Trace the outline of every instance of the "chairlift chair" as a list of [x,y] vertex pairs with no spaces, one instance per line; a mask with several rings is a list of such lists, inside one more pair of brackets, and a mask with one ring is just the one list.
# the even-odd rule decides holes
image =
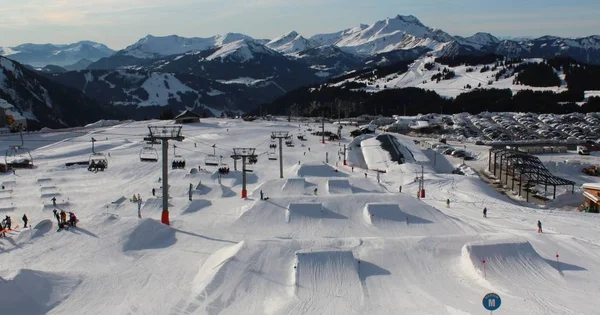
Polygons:
[[33,159],[31,155],[30,150],[21,146],[15,145],[16,146],[11,146],[6,150],[5,157],[5,163],[8,167],[13,168],[33,168]]
[[277,155],[274,149],[268,151],[268,160],[277,160]]
[[219,164],[218,159],[215,154],[210,154],[206,156],[205,161],[205,165],[208,166],[218,166]]
[[156,149],[151,146],[147,146],[142,148],[139,155],[141,163],[142,162],[157,162],[158,160],[158,153]]
[[105,154],[99,152],[95,152],[90,155],[88,163],[88,170],[91,171],[103,171],[108,168],[108,160]]
[[181,169],[185,168],[186,162],[185,158],[182,156],[177,154],[176,151],[177,146],[175,145],[173,145],[174,151],[173,150],[173,155],[172,168],[175,169]]

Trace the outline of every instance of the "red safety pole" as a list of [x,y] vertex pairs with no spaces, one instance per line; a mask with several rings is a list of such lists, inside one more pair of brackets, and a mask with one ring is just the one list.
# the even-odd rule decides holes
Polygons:
[[485,266],[486,262],[485,258],[482,259],[483,267],[484,279],[486,279],[486,268]]
[[559,255],[557,252],[555,256],[556,258],[557,264],[557,268],[560,274],[561,271],[560,268]]

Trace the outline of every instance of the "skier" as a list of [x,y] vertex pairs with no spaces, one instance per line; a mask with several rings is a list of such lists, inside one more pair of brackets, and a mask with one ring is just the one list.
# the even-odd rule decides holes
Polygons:
[[54,197],[51,199],[53,203],[53,207],[56,207],[56,197]]
[[354,167],[352,165],[351,169],[353,173],[354,170]]
[[54,208],[53,212],[58,224],[60,227],[60,219],[58,211],[55,209]]
[[152,196],[155,196],[155,192],[156,192],[155,188],[152,188]]
[[365,171],[364,176],[365,174],[365,178],[367,178],[367,173]]
[[260,200],[264,200],[264,195],[262,190],[260,190]]
[[448,209],[450,206],[450,200],[449,197],[446,201],[446,205]]
[[314,195],[317,195],[318,191],[318,190],[316,187],[314,190]]
[[487,218],[487,209],[488,208],[484,207],[483,212],[483,217],[486,218]]
[[28,219],[25,213],[22,218],[22,219],[24,223],[24,228],[25,228],[27,227]]
[[60,215],[61,223],[64,227],[67,223],[67,216],[65,211],[63,210],[61,210]]
[[542,224],[540,220],[537,221],[538,233],[543,233],[542,228]]
[[400,184],[399,189],[399,193],[403,192],[402,191],[402,187]]
[[5,228],[6,228],[10,230],[11,228],[11,218],[7,215],[5,219]]

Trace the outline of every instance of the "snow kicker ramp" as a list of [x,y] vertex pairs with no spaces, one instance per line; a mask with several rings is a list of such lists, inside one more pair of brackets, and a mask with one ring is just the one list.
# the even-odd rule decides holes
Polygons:
[[344,179],[335,180],[331,179],[332,180],[327,180],[327,189],[329,194],[341,194],[348,195],[353,193],[352,187],[349,182],[348,180]]
[[297,176],[302,177],[348,177],[348,175],[344,173],[339,172],[335,172],[335,168],[325,163],[319,164],[304,164],[297,168],[296,172]]
[[548,261],[539,255],[529,242],[517,239],[503,239],[499,240],[490,240],[467,243],[461,249],[463,266],[467,272],[477,277],[484,277],[483,262],[485,258],[485,276],[487,280],[495,284],[501,283],[507,286],[507,290],[513,283],[522,283],[525,281],[533,286],[539,284],[545,287],[549,285],[548,283],[559,280],[560,276],[556,269],[551,264],[552,261]]
[[[348,301],[363,300],[363,291],[359,274],[359,263],[351,251],[298,251],[296,255],[295,273],[296,295],[303,301],[295,307],[293,311],[305,314],[352,314],[357,312],[349,306]],[[327,299],[328,296],[336,298]]]
[[408,225],[412,224],[430,224],[434,222],[424,219],[418,216],[406,213],[401,210],[398,204],[388,204],[368,203],[364,208],[363,212],[366,221],[370,224],[378,226],[391,225],[396,225],[400,223]]
[[286,215],[286,222],[290,223],[308,220],[318,220],[324,216],[324,211],[323,207],[321,203],[290,203],[287,210]]
[[289,178],[291,179],[287,179],[281,189],[283,194],[286,195],[303,195],[305,192],[306,182],[304,178]]

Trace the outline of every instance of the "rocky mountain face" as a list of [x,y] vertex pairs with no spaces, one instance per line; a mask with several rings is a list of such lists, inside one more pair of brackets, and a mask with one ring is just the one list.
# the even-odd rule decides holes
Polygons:
[[0,98],[4,99],[15,106],[22,115],[28,119],[28,125],[30,129],[45,127],[55,128],[80,126],[104,119],[123,119],[127,117],[117,108],[94,100],[77,89],[63,85],[42,75],[36,71],[31,70],[20,64],[4,57],[0,57]]

